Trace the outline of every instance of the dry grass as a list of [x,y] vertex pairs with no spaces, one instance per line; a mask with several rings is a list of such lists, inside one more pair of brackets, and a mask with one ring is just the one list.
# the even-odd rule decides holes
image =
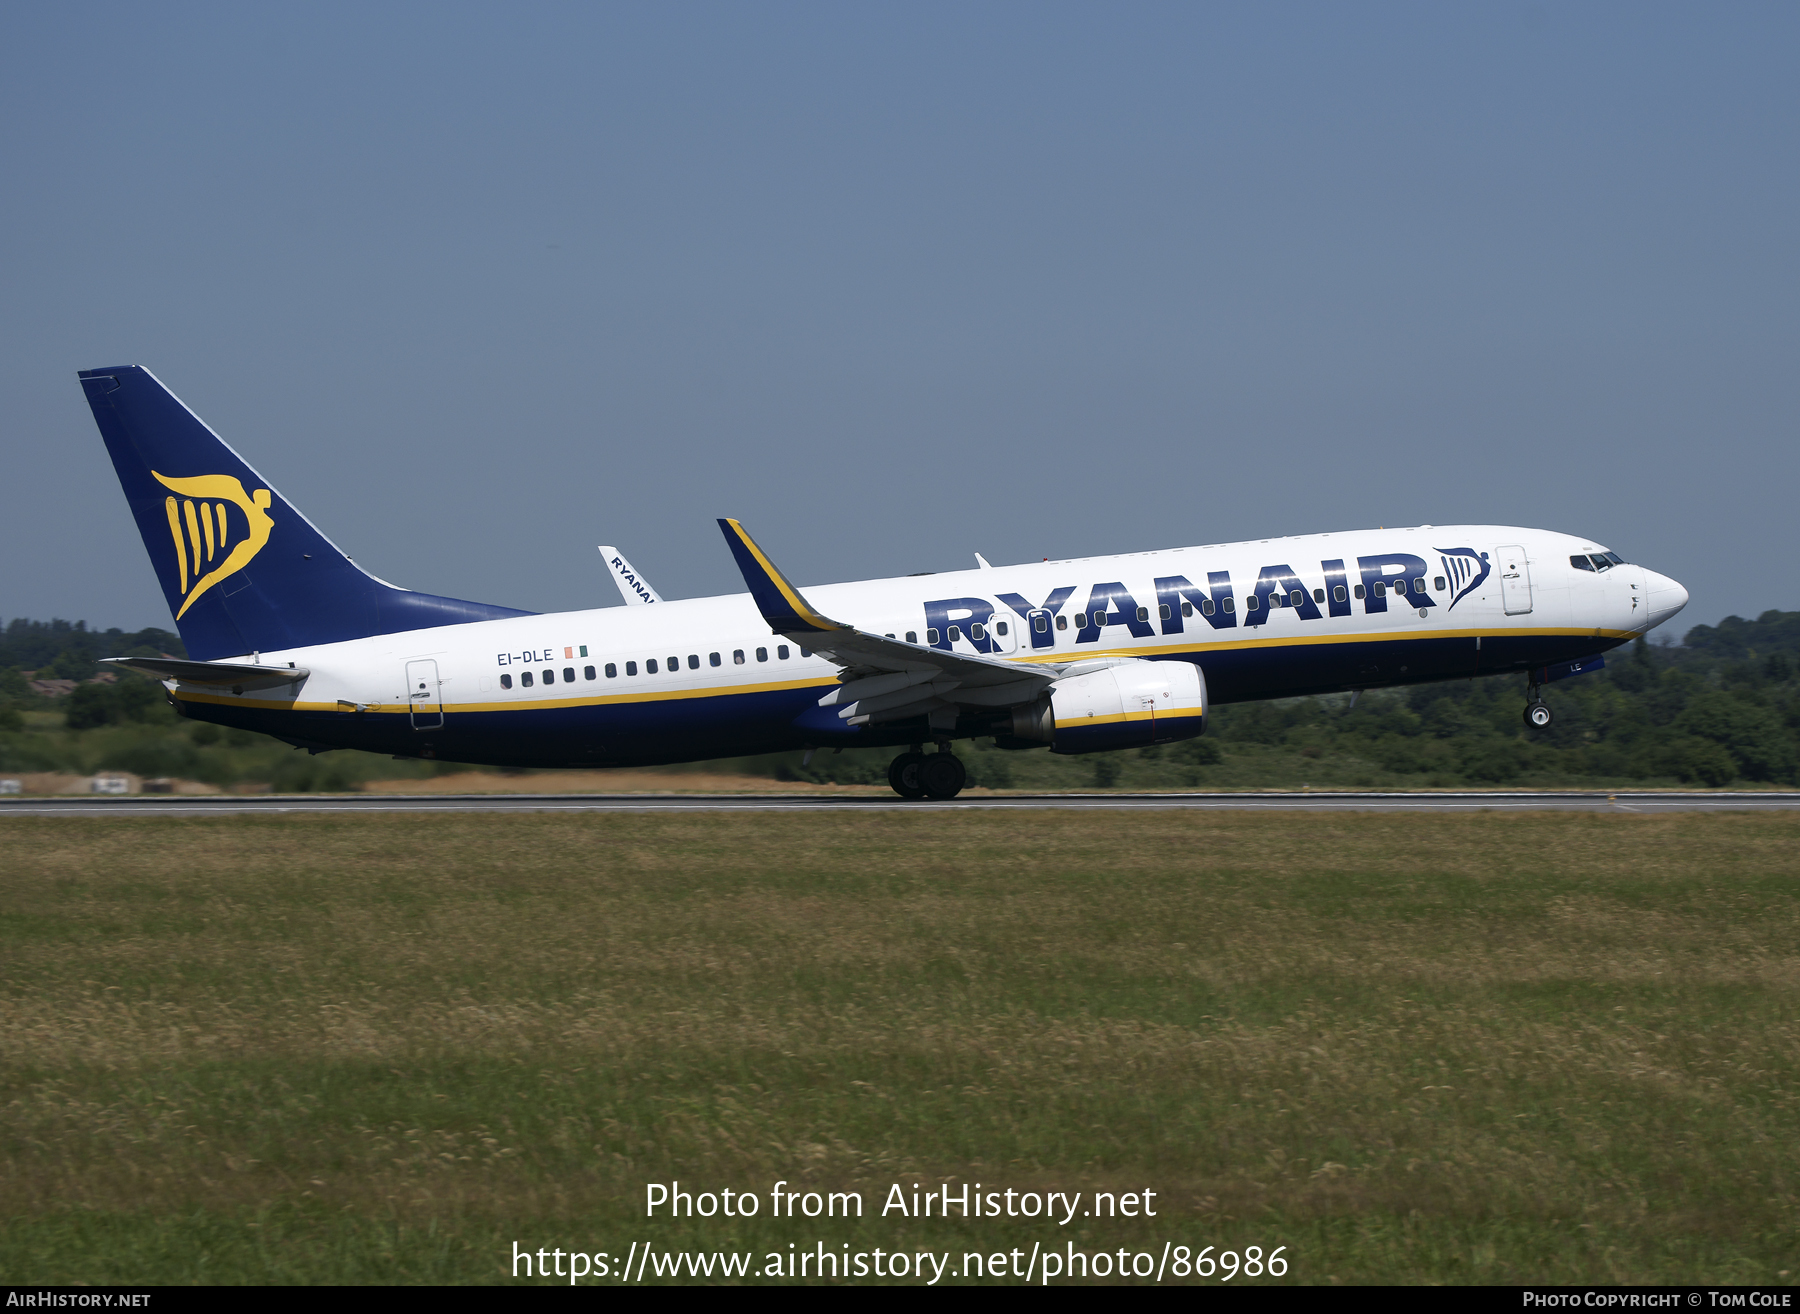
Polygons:
[[[510,1240],[624,1250],[632,1237],[664,1244],[981,1246],[1287,1243],[1297,1280],[1762,1281],[1793,1268],[1800,1049],[1799,822],[1782,816],[1403,816],[1044,813],[979,814],[314,817],[123,821],[7,819],[0,865],[0,1261],[12,1281],[486,1280],[500,1277]],[[644,1223],[642,1183],[669,1180],[763,1192],[778,1178],[881,1196],[890,1182],[983,1181],[1031,1189],[1157,1189],[1166,1211],[1157,1220],[1057,1227],[1019,1222]]]

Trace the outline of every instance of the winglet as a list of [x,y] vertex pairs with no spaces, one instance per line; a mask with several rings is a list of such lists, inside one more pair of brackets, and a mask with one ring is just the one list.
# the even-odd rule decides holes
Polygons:
[[758,608],[774,633],[789,634],[799,631],[828,632],[847,631],[853,628],[825,617],[815,610],[769,559],[736,520],[721,518],[718,522]]

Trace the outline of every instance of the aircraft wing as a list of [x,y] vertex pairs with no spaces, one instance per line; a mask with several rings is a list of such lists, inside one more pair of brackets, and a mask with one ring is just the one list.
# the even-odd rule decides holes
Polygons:
[[661,598],[638,571],[631,565],[615,547],[602,545],[598,548],[627,604],[645,604],[662,602]]
[[160,680],[176,680],[186,684],[231,687],[234,692],[275,687],[285,684],[297,684],[310,677],[310,669],[290,666],[271,666],[237,663],[207,662],[168,658],[101,658],[101,664],[131,669]]
[[953,653],[864,631],[821,615],[787,579],[736,520],[720,519],[720,525],[752,595],[772,631],[840,666],[841,686],[820,700],[822,706],[839,708],[838,716],[851,724],[902,719],[948,705],[1002,708],[1034,700],[1061,673],[1058,668],[1010,663],[978,655]]

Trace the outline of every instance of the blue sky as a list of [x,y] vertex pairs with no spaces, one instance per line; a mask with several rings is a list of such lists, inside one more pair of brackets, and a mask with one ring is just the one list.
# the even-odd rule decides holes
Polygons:
[[94,365],[146,364],[359,562],[404,586],[544,611],[619,603],[593,545],[619,544],[666,597],[738,591],[714,516],[740,517],[798,580],[822,582],[996,563],[1389,524],[1511,523],[1586,534],[1689,585],[1694,601],[1676,627],[1800,604],[1800,587],[1763,571],[1793,559],[1800,395],[1798,8],[1630,5],[11,6],[0,12],[0,542],[0,617],[56,615],[130,627],[171,623],[73,374]]

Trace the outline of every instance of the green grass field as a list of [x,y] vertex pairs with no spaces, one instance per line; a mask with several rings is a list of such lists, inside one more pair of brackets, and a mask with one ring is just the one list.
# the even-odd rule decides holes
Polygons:
[[[1800,1215],[1800,820],[1782,816],[933,813],[847,815],[432,816],[115,820],[4,818],[0,850],[0,1274],[10,1283],[509,1281],[511,1245],[624,1253],[634,1240],[661,1248],[977,1250],[1283,1246],[1295,1282],[1790,1282]],[[887,1187],[982,1182],[985,1190],[1158,1192],[1155,1219],[881,1218]],[[688,1190],[761,1192],[755,1219],[645,1219],[645,1184],[674,1179]],[[861,1191],[862,1221],[770,1218],[766,1193],[784,1178],[793,1190]]]

